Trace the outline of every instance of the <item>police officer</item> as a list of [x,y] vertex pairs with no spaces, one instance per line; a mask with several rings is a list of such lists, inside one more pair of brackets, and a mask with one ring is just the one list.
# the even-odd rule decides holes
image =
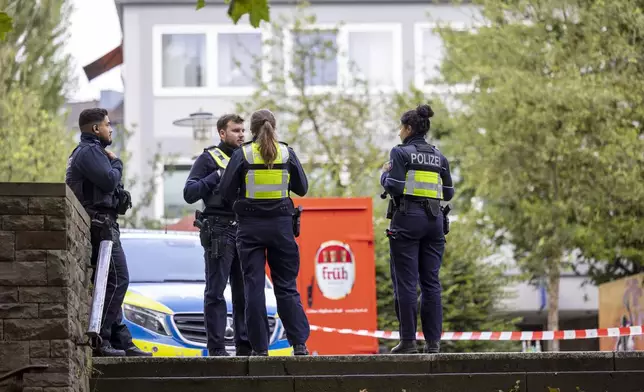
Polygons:
[[430,119],[434,114],[429,105],[423,105],[414,110],[408,111],[402,115],[399,135],[403,143],[393,148],[390,153],[390,160],[383,168],[381,184],[390,196],[395,207],[387,234],[389,238],[391,255],[391,270],[396,314],[398,318],[401,342],[390,351],[396,353],[418,353],[415,337],[417,328],[417,285],[420,279],[421,297],[421,321],[426,353],[439,353],[442,321],[441,286],[439,280],[439,272],[445,245],[444,218],[440,200],[450,201],[454,192],[448,161],[436,147],[427,143],[424,139],[430,128]]
[[131,333],[122,321],[122,305],[129,283],[129,276],[126,258],[120,242],[120,233],[117,221],[118,215],[124,214],[131,205],[130,196],[121,183],[123,167],[122,161],[112,152],[105,149],[112,143],[112,130],[107,110],[98,108],[83,110],[79,117],[79,127],[82,133],[80,142],[69,157],[66,172],[66,182],[93,221],[90,233],[92,249],[91,264],[96,266],[100,244],[106,230],[110,232],[113,245],[107,280],[100,335],[102,342],[95,350],[95,356],[150,356],[151,354],[142,351],[133,344]]
[[291,191],[302,197],[307,193],[308,183],[305,173],[294,151],[283,142],[278,142],[275,132],[276,122],[273,112],[263,109],[253,113],[249,122],[253,140],[246,143],[234,152],[220,183],[224,199],[234,204],[233,209],[238,217],[237,245],[243,269],[247,305],[246,316],[249,337],[254,355],[268,356],[269,329],[265,305],[265,263],[268,261],[279,313],[284,325],[288,341],[293,347],[294,355],[309,355],[306,345],[310,332],[310,328],[296,285],[300,262],[299,251],[295,236],[299,229],[293,219],[297,214],[290,196]]
[[251,347],[247,337],[245,317],[245,303],[242,271],[236,248],[236,221],[231,207],[223,203],[220,192],[219,182],[232,154],[244,141],[244,120],[236,114],[226,114],[218,119],[217,126],[221,141],[218,145],[206,148],[193,164],[184,188],[184,200],[190,204],[202,199],[205,206],[201,221],[201,237],[204,250],[206,282],[204,308],[209,356],[228,356],[225,346],[225,333],[227,326],[227,308],[224,293],[229,278],[231,288],[233,312],[234,338],[237,356],[250,356]]

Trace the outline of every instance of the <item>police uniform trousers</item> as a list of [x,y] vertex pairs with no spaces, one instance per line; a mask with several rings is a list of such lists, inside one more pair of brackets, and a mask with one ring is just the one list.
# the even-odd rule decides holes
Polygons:
[[255,352],[267,351],[270,337],[265,298],[265,265],[267,260],[269,267],[277,304],[278,314],[284,325],[289,345],[305,344],[310,334],[310,327],[297,288],[297,279],[300,264],[299,249],[294,236],[291,216],[267,217],[242,217],[238,221],[237,246],[243,268],[246,300],[246,318],[249,339]]
[[245,318],[245,305],[243,275],[235,244],[236,228],[231,218],[209,217],[212,232],[212,240],[219,242],[216,250],[218,254],[213,254],[213,246],[207,247],[204,251],[206,283],[204,295],[204,316],[207,335],[207,346],[211,356],[215,350],[220,351],[225,349],[225,333],[227,326],[227,306],[224,295],[228,280],[230,280],[233,319],[234,343],[237,348],[250,351],[250,344],[248,340]]
[[[112,347],[116,349],[125,350],[133,346],[131,333],[123,322],[122,306],[129,284],[129,273],[125,254],[121,245],[120,238],[120,231],[116,216],[108,216],[105,214],[97,214],[97,219],[102,220],[106,218],[110,220],[111,224],[111,234],[113,243],[110,264],[108,268],[107,280],[100,335],[104,345],[109,342]],[[96,271],[101,239],[100,230],[93,227],[91,233],[91,242],[92,248],[91,263],[94,268],[91,281],[95,282]]]
[[393,234],[389,236],[391,259],[391,271],[394,293],[395,310],[399,323],[399,329],[402,340],[415,340],[417,328],[417,286],[420,282],[421,294],[421,316],[422,330],[426,341],[439,341],[442,333],[442,316],[441,287],[439,279],[439,273],[445,246],[445,239],[443,231],[443,218],[441,213],[434,217],[427,213],[420,203],[407,201],[407,212],[396,211],[392,217],[390,229]]

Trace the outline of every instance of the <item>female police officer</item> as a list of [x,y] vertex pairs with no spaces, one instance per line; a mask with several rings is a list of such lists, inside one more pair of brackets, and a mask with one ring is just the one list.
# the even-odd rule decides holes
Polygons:
[[250,120],[252,141],[245,143],[233,153],[220,183],[223,199],[228,203],[234,203],[233,208],[238,218],[237,246],[244,274],[248,336],[253,350],[253,355],[268,355],[269,331],[265,303],[265,262],[268,261],[277,303],[277,309],[285,328],[288,341],[293,346],[295,355],[309,355],[305,344],[310,334],[310,327],[302,305],[296,283],[300,263],[298,246],[295,240],[293,221],[294,206],[290,196],[290,191],[304,197],[308,189],[307,178],[294,151],[284,143],[277,141],[275,132],[276,122],[273,112],[263,109],[253,113]]
[[390,228],[387,232],[390,241],[392,279],[394,290],[394,299],[402,342],[392,349],[391,353],[418,353],[415,337],[417,326],[417,300],[416,289],[419,279],[421,290],[421,321],[425,342],[425,352],[435,353],[439,352],[442,320],[441,290],[439,274],[445,243],[442,212],[440,206],[440,200],[450,201],[454,194],[448,161],[437,148],[424,141],[430,127],[430,119],[434,113],[427,104],[403,114],[401,118],[400,137],[403,143],[393,148],[390,153],[390,161],[382,168],[381,185],[393,198],[396,207],[392,217]]

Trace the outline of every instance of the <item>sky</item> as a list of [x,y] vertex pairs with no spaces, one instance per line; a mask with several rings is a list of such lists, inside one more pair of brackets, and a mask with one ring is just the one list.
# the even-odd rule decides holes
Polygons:
[[92,62],[116,47],[121,43],[122,36],[117,11],[113,0],[71,0],[74,10],[71,18],[70,31],[70,38],[66,48],[67,52],[73,56],[74,65],[77,87],[75,93],[69,98],[73,101],[81,101],[98,99],[101,90],[109,89],[123,92],[123,84],[121,78],[121,66],[117,67],[89,82],[84,73],[82,67]]

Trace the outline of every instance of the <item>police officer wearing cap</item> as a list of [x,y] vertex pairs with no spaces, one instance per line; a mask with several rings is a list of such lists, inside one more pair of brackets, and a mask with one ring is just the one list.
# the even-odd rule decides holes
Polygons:
[[[65,182],[73,192],[92,220],[90,238],[92,250],[90,263],[96,268],[101,240],[111,240],[113,244],[111,257],[109,261],[107,280],[100,332],[101,343],[94,350],[95,356],[152,356],[133,345],[131,333],[123,322],[122,306],[129,284],[129,273],[125,254],[121,246],[119,226],[117,220],[119,215],[123,215],[131,205],[130,194],[124,188],[121,181],[123,168],[123,163],[113,152],[106,149],[112,142],[112,129],[107,110],[99,108],[84,109],[79,116],[79,127],[81,131],[80,142],[69,157],[66,172]],[[95,280],[95,269],[91,279]]]
[[210,356],[228,356],[225,345],[225,334],[227,327],[227,306],[224,295],[228,280],[231,286],[234,339],[237,356],[250,356],[252,347],[248,341],[245,318],[245,303],[243,277],[236,247],[236,223],[235,216],[230,206],[224,203],[221,196],[220,180],[227,167],[231,154],[244,142],[244,120],[236,114],[226,114],[218,119],[217,126],[221,141],[218,145],[209,147],[195,160],[184,187],[184,200],[190,205],[202,199],[205,205],[203,213],[197,212],[196,225],[200,227],[200,236],[204,252],[206,281],[204,307],[204,315],[207,339],[207,346]]
[[394,206],[390,226],[387,232],[390,244],[391,268],[395,307],[401,339],[400,343],[392,349],[391,353],[408,354],[418,353],[416,342],[417,318],[417,284],[421,289],[421,323],[425,341],[424,352],[429,353],[439,353],[442,323],[441,285],[439,279],[439,272],[445,247],[446,221],[440,202],[452,200],[454,190],[448,161],[436,147],[427,143],[425,138],[430,128],[430,119],[434,114],[429,105],[421,105],[417,109],[405,112],[401,117],[400,136],[402,142],[390,151],[390,160],[383,168],[381,184],[391,197]]
[[279,315],[284,325],[288,341],[293,347],[294,355],[309,355],[306,344],[311,329],[302,306],[296,282],[300,264],[299,250],[295,238],[299,233],[298,214],[290,197],[290,191],[302,197],[308,192],[308,182],[303,169],[293,149],[278,141],[275,133],[276,121],[272,112],[263,109],[253,113],[250,120],[250,128],[253,140],[244,144],[234,152],[220,183],[224,199],[234,204],[233,208],[238,217],[237,245],[243,269],[247,303],[246,318],[249,339],[253,350],[253,355],[268,356],[269,328],[265,304],[265,264],[268,260]]

